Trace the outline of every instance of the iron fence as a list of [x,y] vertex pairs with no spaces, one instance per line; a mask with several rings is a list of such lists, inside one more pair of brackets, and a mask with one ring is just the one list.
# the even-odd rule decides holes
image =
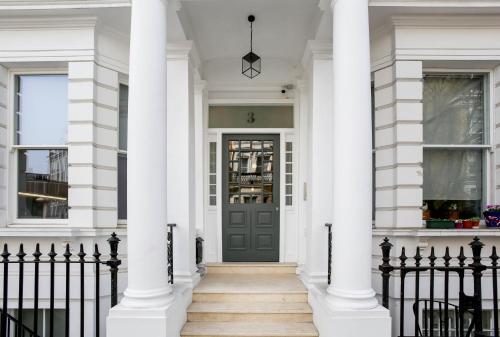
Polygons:
[[332,233],[332,224],[330,223],[326,223],[325,226],[327,227],[328,231],[328,258],[327,277],[327,282],[329,286],[331,284],[332,264],[332,253],[333,247],[332,238],[333,240]]
[[[492,246],[490,257],[481,257],[484,244],[476,236],[469,245],[472,252],[471,256],[467,257],[462,246],[457,257],[452,257],[447,246],[443,257],[437,257],[433,246],[428,257],[423,257],[420,252],[420,248],[416,249],[415,257],[407,257],[403,246],[399,258],[399,264],[392,266],[390,254],[392,246],[387,237],[380,245],[382,252],[382,264],[378,267],[382,273],[382,303],[384,307],[389,308],[390,291],[390,279],[395,271],[399,274],[399,297],[395,296],[394,300],[399,306],[399,337],[406,337],[413,336],[466,337],[473,336],[477,337],[490,336],[499,337],[498,282],[497,276],[498,268],[498,258],[496,247]],[[491,290],[492,310],[487,310],[491,317],[492,325],[488,332],[484,331],[483,318],[486,311],[483,307],[484,300],[482,294],[483,289]],[[412,333],[408,333],[405,329],[407,309],[404,303],[409,300],[413,301],[412,310],[413,325]],[[409,285],[413,285],[414,289],[413,298],[407,297],[405,287]],[[466,294],[466,280],[472,280],[472,293]],[[483,282],[486,271],[492,282]],[[458,286],[449,281],[453,277],[454,281],[458,278]],[[413,284],[407,282],[409,278],[415,279]]]
[[[101,266],[109,266],[110,280],[110,304],[112,308],[118,301],[118,268],[122,261],[118,259],[118,247],[120,240],[114,232],[108,240],[110,248],[109,258],[105,260],[101,259],[101,254],[96,243],[93,252],[89,257],[81,243],[77,254],[72,254],[70,245],[66,244],[64,253],[60,255],[56,254],[55,245],[51,244],[50,251],[45,255],[40,251],[40,244],[36,244],[35,252],[29,255],[25,253],[23,244],[20,244],[16,258],[12,259],[7,244],[4,244],[3,251],[0,255],[2,259],[0,262],[3,267],[3,286],[2,307],[0,311],[0,337],[40,337],[38,333],[40,325],[38,311],[40,307],[40,291],[46,290],[40,288],[41,266],[48,270],[48,307],[48,325],[46,329],[49,337],[53,337],[56,333],[54,325],[55,321],[55,308],[56,266],[60,265],[64,268],[57,268],[59,274],[63,269],[64,281],[64,336],[70,337],[70,296],[71,284],[70,280],[73,269],[78,269],[79,285],[79,335],[83,337],[85,333],[85,266],[90,265],[94,266],[93,276],[94,280],[95,329],[94,336],[99,337],[101,298]],[[17,279],[17,317],[9,313],[9,287],[14,286],[9,284],[9,279],[14,277]],[[33,289],[33,300],[28,307],[24,305],[25,297],[24,292],[27,288],[27,280],[29,276]],[[28,321],[23,318],[23,309],[33,309],[34,313],[32,320]],[[25,269],[30,267],[30,272],[26,274]],[[15,275],[8,274],[14,269]]]
[[168,279],[168,283],[173,284],[174,282],[174,267],[173,248],[173,243],[174,245],[173,236],[173,230],[175,226],[176,228],[176,224],[168,224],[167,239],[167,265]]

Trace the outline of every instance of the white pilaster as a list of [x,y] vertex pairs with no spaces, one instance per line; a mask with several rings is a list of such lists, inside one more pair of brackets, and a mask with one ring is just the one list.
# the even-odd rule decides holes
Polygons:
[[168,76],[167,133],[167,173],[168,211],[167,218],[169,223],[175,223],[174,234],[174,275],[177,282],[185,282],[195,286],[199,280],[199,275],[196,271],[195,254],[196,221],[195,176],[195,128],[194,105],[194,80],[192,59],[193,44],[190,40],[168,46],[167,59],[169,69]]
[[371,284],[372,232],[372,135],[371,112],[371,80],[369,34],[368,0],[332,0],[333,14],[333,123],[332,135],[333,163],[332,167],[333,185],[333,241],[332,282],[328,290],[327,304],[332,316],[334,329],[331,336],[390,336],[390,319],[388,311],[380,308]]
[[375,84],[375,121],[376,179],[376,228],[391,227],[420,228],[422,224],[422,191],[423,175],[422,162],[423,158],[422,147],[423,138],[422,121],[422,61],[395,61],[392,65],[375,72],[374,80]]
[[167,281],[167,249],[166,245],[167,229],[167,98],[167,68],[166,55],[167,3],[163,0],[133,0],[132,7],[130,53],[128,141],[128,195],[128,285],[121,303],[110,311],[108,319],[108,335],[112,337],[125,336],[154,336],[161,337],[167,335],[167,318],[170,305],[173,299],[172,290]]
[[208,188],[208,182],[205,181],[205,169],[206,165],[205,156],[205,151],[207,142],[206,133],[207,121],[206,119],[205,108],[207,101],[207,97],[206,82],[198,79],[195,84],[194,93],[194,110],[195,154],[195,189],[196,229],[200,234],[204,235],[205,225],[205,207],[207,203],[206,200],[206,185]]
[[332,94],[332,42],[312,40],[307,43],[303,63],[307,70],[308,78],[308,88],[303,88],[309,92],[308,111],[305,122],[308,127],[309,138],[307,142],[307,151],[303,151],[309,158],[300,161],[308,164],[305,168],[309,173],[309,180],[302,192],[305,193],[308,224],[306,228],[306,263],[304,267],[305,279],[308,283],[326,282],[327,276],[327,264],[325,258],[328,248],[325,223],[330,223],[332,219],[331,207],[333,200],[333,190],[331,170],[333,163],[331,150],[332,138],[332,109],[333,105]]
[[68,160],[69,169],[68,173],[69,193],[69,224],[73,227],[116,227],[117,219],[117,140],[118,104],[118,72],[97,65],[93,62],[70,62],[68,68],[69,83],[68,88],[69,105],[68,116],[68,143],[69,147]]
[[7,224],[7,162],[7,112],[7,86],[8,76],[7,69],[0,65],[0,227],[5,227]]

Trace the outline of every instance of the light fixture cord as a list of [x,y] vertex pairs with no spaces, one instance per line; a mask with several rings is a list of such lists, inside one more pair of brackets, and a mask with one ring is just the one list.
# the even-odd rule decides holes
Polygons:
[[251,22],[251,42],[250,40],[251,44],[251,52],[253,52],[253,22]]

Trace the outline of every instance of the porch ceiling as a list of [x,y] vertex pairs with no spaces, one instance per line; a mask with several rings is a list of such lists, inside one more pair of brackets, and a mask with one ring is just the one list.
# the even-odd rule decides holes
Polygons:
[[301,59],[307,39],[313,38],[322,13],[318,5],[319,0],[221,0],[202,1],[190,0],[184,0],[182,4],[180,15],[183,26],[189,39],[194,39],[202,59],[206,61],[216,59],[232,59],[241,57],[248,51],[250,34],[249,25],[247,18],[251,13],[257,17],[254,26],[254,51],[264,58],[272,58],[296,61]]

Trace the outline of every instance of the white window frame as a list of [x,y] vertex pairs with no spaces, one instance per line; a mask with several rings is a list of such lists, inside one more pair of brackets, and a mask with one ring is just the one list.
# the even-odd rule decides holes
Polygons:
[[[8,135],[7,143],[9,159],[8,162],[8,177],[7,181],[8,201],[8,226],[30,227],[34,225],[39,226],[53,227],[68,226],[69,219],[26,218],[18,218],[18,154],[19,150],[28,149],[66,149],[69,153],[69,145],[17,145],[16,142],[15,103],[16,91],[15,82],[17,76],[30,75],[68,75],[68,68],[40,68],[38,69],[15,69],[9,70],[8,97],[7,103],[8,121],[7,129]],[[68,121],[68,140],[69,138],[69,119]],[[68,192],[68,207],[70,205]],[[70,102],[68,96],[68,108]],[[68,171],[70,169],[68,163]]]
[[494,165],[494,148],[492,144],[494,144],[495,131],[494,114],[495,109],[493,96],[495,92],[494,89],[494,73],[492,69],[485,69],[481,68],[475,69],[461,68],[423,68],[422,73],[424,78],[426,74],[441,74],[445,75],[460,74],[472,74],[483,75],[487,77],[485,87],[487,90],[485,97],[485,102],[484,106],[487,111],[484,111],[484,144],[470,145],[462,144],[458,145],[450,144],[428,144],[422,143],[423,149],[474,149],[483,151],[482,205],[483,209],[494,200],[495,185],[494,176],[495,168],[491,166]]

